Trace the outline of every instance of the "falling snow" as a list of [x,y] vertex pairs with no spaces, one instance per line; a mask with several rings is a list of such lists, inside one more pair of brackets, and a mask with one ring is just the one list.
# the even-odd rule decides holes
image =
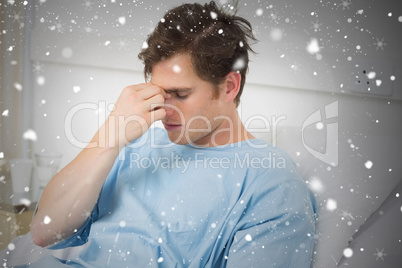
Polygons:
[[216,13],[212,11],[210,13],[211,18],[215,20],[215,18],[216,20],[218,16],[217,13]]
[[347,258],[351,258],[353,255],[353,250],[350,248],[345,248],[343,252],[343,255]]
[[[363,27],[364,20],[372,19],[366,16],[371,11],[367,8],[363,9],[351,0],[339,0],[332,5],[337,11],[346,13],[339,20],[336,29],[331,25],[326,25],[323,14],[317,11],[308,12],[309,21],[305,22],[305,32],[310,34],[298,45],[301,51],[319,57],[319,53],[324,52],[329,48],[340,51],[344,60],[354,64],[359,55],[367,55],[367,51],[375,50],[379,53],[386,51],[390,46],[385,41],[391,43],[390,39],[381,37],[381,32],[372,32],[367,27]],[[291,41],[289,31],[284,25],[294,27],[301,21],[297,13],[287,14],[279,7],[271,5],[267,7],[253,7],[251,14],[263,23],[255,28],[256,33],[262,33],[263,29],[268,29],[266,36],[278,46],[276,57],[287,64],[286,67],[299,74],[308,68],[307,64],[302,64],[291,54],[298,53]],[[66,20],[61,16],[48,14],[48,17],[38,18],[39,23],[46,26],[46,30],[56,34],[71,32],[77,28],[88,34],[99,34],[95,21],[102,19],[101,14],[92,15],[93,19],[84,25],[80,17],[72,17]],[[55,56],[68,60],[79,56],[81,52],[72,45],[68,46],[52,47],[50,43],[45,54],[43,49],[40,57]],[[130,51],[135,44],[130,38],[123,37],[114,39],[108,36],[100,39],[99,43],[103,48],[111,51],[116,48],[120,50]],[[51,78],[45,74],[45,69],[42,61],[37,61],[32,63],[33,82],[40,86],[45,86],[47,77],[50,86]],[[393,75],[381,76],[381,72],[370,71],[365,75],[379,88],[387,82],[396,80],[397,74]],[[104,0],[99,4],[95,1],[84,0],[79,3],[81,9],[94,14],[96,9],[111,3],[115,4],[115,0],[108,1]],[[130,12],[123,15],[113,15],[112,19],[113,29],[129,28],[131,16]],[[308,182],[308,186],[314,193],[319,194],[326,190],[325,178],[312,177]],[[23,28],[25,17],[23,12],[13,11],[9,16],[17,27]],[[359,151],[359,141],[353,137],[348,142],[349,151],[357,153],[364,150],[363,145]],[[339,215],[345,224],[351,225],[355,218],[350,212],[342,210]],[[402,16],[395,11],[381,14],[388,19],[402,23]],[[29,129],[23,133],[23,139],[34,141],[38,139],[37,134],[34,130]],[[326,210],[331,211],[337,210],[338,205],[336,199],[328,198],[325,205]],[[13,91],[23,92],[28,89],[22,81],[17,82],[11,81]],[[383,261],[387,254],[381,249],[377,248],[373,255],[377,261]],[[233,70],[242,70],[246,64],[243,59],[237,59],[233,65]],[[67,88],[70,94],[81,92],[81,86],[69,84]],[[7,44],[4,49],[11,54],[19,50],[16,44]],[[350,258],[355,255],[352,248],[345,248],[342,255],[346,258]],[[382,118],[374,116],[371,120],[372,125],[378,126],[384,124]],[[140,44],[145,35],[138,38],[137,46],[144,49],[149,47],[146,41]],[[318,69],[307,70],[316,77],[320,77],[325,71]],[[1,115],[6,117],[14,115],[13,110],[3,108]],[[347,193],[357,195],[358,187],[349,188],[344,185]],[[368,43],[353,39],[364,35],[370,37]],[[367,160],[364,164],[365,169],[371,170],[373,166],[372,160]],[[316,130],[322,130],[326,127],[321,121],[315,124]],[[359,193],[370,199],[375,199],[375,193]],[[342,23],[347,23],[351,32],[345,33],[345,29],[341,27]],[[32,201],[28,199],[20,199],[22,204],[29,206]],[[172,67],[175,73],[181,73],[181,67],[177,65]],[[148,30],[155,23],[150,21],[148,26],[141,26],[143,30]],[[12,67],[21,64],[15,60],[7,62]],[[337,60],[332,67],[340,68],[342,61]],[[252,235],[248,234],[243,238],[249,242],[253,240]],[[11,251],[15,250],[15,244],[11,243],[6,247]],[[212,11],[209,16],[213,19],[218,19],[218,15]],[[46,215],[43,224],[49,224],[52,220]],[[127,225],[125,221],[120,221],[119,226],[123,228]],[[209,228],[216,229],[217,223],[211,223]],[[8,0],[6,3],[14,5],[18,1]],[[160,263],[164,261],[163,257],[153,259]],[[5,176],[0,176],[0,182],[6,182]],[[341,88],[347,89],[345,80],[342,84]],[[376,161],[375,169],[380,168],[380,163]],[[6,29],[0,34],[5,35],[10,30]],[[189,225],[195,225],[194,221],[188,220]],[[163,243],[163,239],[159,236],[158,243]],[[224,34],[223,29],[219,29],[218,34]],[[244,47],[243,42],[239,41],[239,47]],[[384,170],[393,171],[388,165]],[[0,151],[0,158],[4,158],[4,153]],[[218,173],[217,178],[222,179],[222,175]],[[168,220],[161,225],[168,226]],[[39,3],[43,4],[47,0],[40,0]],[[42,99],[41,104],[46,104],[46,100]],[[236,183],[236,187],[241,187],[241,183]],[[161,216],[166,216],[167,212],[162,212]],[[297,151],[296,156],[304,155]],[[52,103],[50,98],[49,98],[48,106]],[[180,25],[176,25],[177,29],[180,30]],[[357,167],[362,168],[361,162]],[[15,230],[20,226],[13,226]],[[319,1],[324,6],[325,2]],[[399,192],[394,196],[399,197]],[[170,207],[173,212],[175,207]],[[341,39],[339,43],[334,41]],[[165,22],[162,17],[161,22]],[[86,86],[84,91],[88,90]]]
[[179,65],[175,64],[173,67],[173,72],[175,73],[179,73],[183,70],[182,69]]
[[328,198],[326,206],[326,209],[329,211],[333,211],[337,209],[337,203],[334,199]]
[[21,84],[17,82],[15,82],[14,85],[15,89],[19,91],[22,91],[23,88]]
[[45,77],[41,76],[38,76],[37,79],[37,83],[40,87],[41,86],[45,85]]
[[376,48],[376,50],[382,49],[380,50],[384,50],[384,48],[387,44],[384,42],[384,38],[381,39],[377,38],[376,37],[376,41],[372,44],[374,44]]
[[8,245],[8,250],[12,251],[15,250],[15,244],[11,243]]
[[309,182],[309,186],[312,191],[316,193],[322,193],[324,190],[325,189],[323,184],[321,180],[319,178],[315,177],[312,177]]
[[366,74],[367,78],[371,79],[375,79],[376,75],[377,74],[373,71],[370,71],[370,72]]
[[373,165],[373,162],[369,160],[364,163],[366,164],[364,164],[367,169],[371,169]]
[[[30,199],[26,198],[22,198],[18,201],[20,201],[20,203],[28,207],[31,205],[32,201]],[[29,188],[27,187],[26,186],[25,192],[29,192]]]
[[232,69],[232,70],[239,71],[245,68],[246,64],[245,60],[242,58],[238,58],[234,63]]
[[312,28],[314,32],[317,32],[321,31],[322,23],[321,23],[317,20],[314,22],[312,22]]
[[377,248],[375,253],[372,254],[376,257],[376,261],[380,260],[383,261],[384,261],[384,257],[388,255],[385,253],[384,252],[384,248],[383,248],[380,250]]
[[308,44],[306,48],[307,50],[310,54],[314,54],[319,53],[321,49],[320,48],[318,41],[316,38],[312,38]]
[[142,49],[144,49],[148,48],[148,44],[145,40],[142,45]]
[[37,135],[35,131],[31,129],[29,129],[23,133],[23,139],[35,141],[37,140]]
[[44,65],[39,62],[34,62],[36,63],[33,63],[32,71],[37,74],[39,74],[43,72],[44,70]]
[[122,25],[125,25],[126,23],[126,17],[124,16],[122,16],[118,18],[118,22]]
[[48,224],[52,221],[50,217],[46,215],[44,218],[43,223],[47,225]]
[[64,49],[63,47],[62,54],[63,58],[69,59],[70,58],[73,56],[73,49],[69,47],[65,47]]
[[245,240],[249,242],[252,241],[252,236],[249,234],[248,233],[245,237]]
[[351,0],[343,0],[339,5],[343,10],[348,9],[350,9],[352,5],[352,4]]

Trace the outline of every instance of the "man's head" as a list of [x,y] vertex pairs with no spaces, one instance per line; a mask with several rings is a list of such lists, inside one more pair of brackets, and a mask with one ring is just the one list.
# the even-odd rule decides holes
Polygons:
[[156,64],[175,55],[180,54],[189,53],[195,73],[203,80],[211,83],[216,88],[215,96],[219,96],[218,86],[225,80],[227,75],[234,70],[241,74],[241,81],[239,91],[235,99],[236,106],[239,105],[240,99],[246,78],[246,74],[249,60],[248,52],[252,50],[248,42],[255,40],[250,23],[245,19],[234,14],[229,14],[216,6],[213,1],[205,5],[197,4],[184,4],[168,11],[157,25],[154,31],[147,39],[147,47],[139,54],[139,58],[144,62],[144,72],[146,77],[150,78],[152,74],[153,68]]

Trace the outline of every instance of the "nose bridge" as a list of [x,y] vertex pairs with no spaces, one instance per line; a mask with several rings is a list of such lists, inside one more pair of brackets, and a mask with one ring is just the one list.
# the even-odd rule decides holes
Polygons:
[[174,101],[173,98],[166,98],[164,104],[165,102],[165,104],[164,108],[166,112],[166,116],[173,116],[175,112],[176,109],[178,109],[176,105],[174,105]]

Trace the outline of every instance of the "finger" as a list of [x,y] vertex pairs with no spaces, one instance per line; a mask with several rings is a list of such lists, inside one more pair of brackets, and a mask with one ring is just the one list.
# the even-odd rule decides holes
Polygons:
[[145,101],[144,102],[145,105],[149,110],[150,111],[161,108],[165,105],[164,104],[165,99],[162,95],[158,94],[153,96],[152,97]]
[[152,123],[156,121],[164,119],[166,116],[166,111],[162,108],[158,109],[157,109],[153,111],[152,110],[153,117],[152,115],[153,121]]
[[125,87],[124,90],[125,92],[126,90],[128,94],[131,94],[135,92],[139,92],[143,89],[148,87],[152,85],[153,84],[147,83],[141,83],[143,84],[130,85]]
[[171,94],[165,91],[165,89],[155,84],[150,83],[153,85],[154,85],[160,89],[160,93],[165,97],[163,98],[167,98],[171,97]]
[[159,89],[161,91],[158,93],[162,94],[165,99],[168,98],[172,97],[171,96],[171,94],[165,91],[165,89],[157,85],[153,84],[151,85],[153,85]]
[[142,98],[145,100],[147,100],[159,94],[165,98],[166,98],[167,93],[160,87],[153,84],[150,84],[140,89],[139,93],[140,93]]

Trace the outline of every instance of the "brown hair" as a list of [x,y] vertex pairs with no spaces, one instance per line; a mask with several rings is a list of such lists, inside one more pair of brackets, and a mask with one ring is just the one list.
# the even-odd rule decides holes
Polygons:
[[[147,37],[147,47],[142,50],[138,56],[140,60],[144,63],[144,74],[146,78],[150,78],[153,66],[159,62],[170,57],[174,54],[182,52],[189,53],[195,71],[200,78],[211,83],[217,88],[231,71],[238,71],[241,75],[241,83],[239,92],[234,101],[238,107],[245,82],[249,59],[248,51],[254,52],[250,46],[249,41],[256,41],[249,21],[241,17],[237,16],[235,10],[232,15],[218,8],[214,1],[203,5],[197,3],[193,4],[183,4],[166,12],[165,16],[160,20],[152,34]],[[218,91],[216,95],[220,95]]]

